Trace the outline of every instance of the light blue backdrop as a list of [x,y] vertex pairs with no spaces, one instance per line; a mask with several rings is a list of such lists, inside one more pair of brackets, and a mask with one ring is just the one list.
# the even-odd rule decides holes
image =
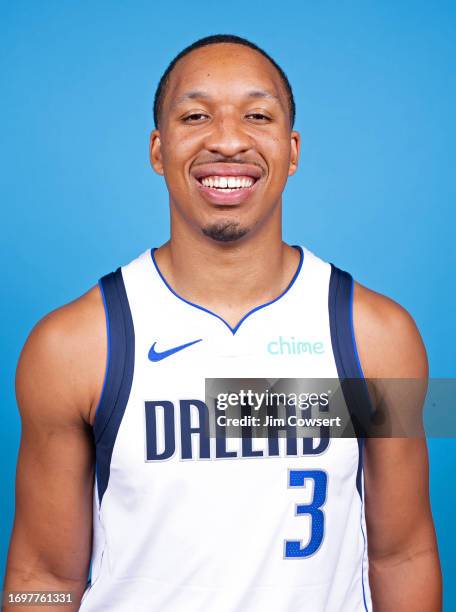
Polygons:
[[[166,239],[168,230],[167,196],[162,179],[153,174],[148,163],[148,135],[152,125],[152,99],[157,80],[171,58],[185,45],[202,36],[220,32],[246,36],[269,51],[288,73],[297,99],[297,127],[304,137],[300,172],[291,179],[285,195],[285,237],[291,243],[303,243],[323,257],[352,272],[360,282],[399,301],[414,315],[428,348],[432,376],[454,376],[456,329],[454,310],[455,141],[455,113],[456,3],[390,0],[376,2],[237,1],[227,3],[42,1],[0,2],[1,130],[1,167],[0,174],[2,283],[1,426],[0,571],[2,576],[13,511],[14,471],[20,428],[13,395],[14,371],[20,348],[33,324],[45,313],[84,292],[98,277]],[[452,440],[430,440],[432,501],[446,583],[446,611],[456,610],[455,563],[456,528],[454,524],[456,443]]]

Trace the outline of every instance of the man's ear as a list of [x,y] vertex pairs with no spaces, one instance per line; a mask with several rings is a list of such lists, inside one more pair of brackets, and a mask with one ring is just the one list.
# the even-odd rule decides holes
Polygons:
[[290,176],[294,174],[297,170],[300,151],[301,142],[301,138],[299,132],[295,131],[291,131],[291,150],[289,171],[288,175]]
[[154,170],[157,174],[164,175],[161,151],[161,146],[160,133],[158,129],[154,129],[151,133],[150,138],[150,159],[151,165]]

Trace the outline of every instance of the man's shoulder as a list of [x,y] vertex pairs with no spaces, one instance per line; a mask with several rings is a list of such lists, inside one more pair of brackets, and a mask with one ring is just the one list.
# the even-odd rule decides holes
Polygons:
[[361,363],[366,378],[422,378],[427,376],[428,367],[425,347],[416,323],[410,313],[400,304],[388,297],[356,282],[354,289],[354,299],[353,304],[355,336]]
[[31,332],[28,341],[48,349],[60,350],[63,348],[78,347],[82,344],[87,345],[99,326],[104,323],[104,308],[100,290],[97,285],[90,289],[84,294],[72,301],[57,308],[46,315],[37,323]]
[[43,394],[49,393],[62,395],[63,400],[70,399],[76,411],[80,409],[82,418],[89,421],[100,393],[106,364],[107,344],[106,321],[102,297],[98,286],[94,286],[82,296],[54,310],[42,318],[31,331],[21,353],[17,370],[17,390],[19,405],[28,403],[21,402],[22,396],[26,397],[37,389]]
[[70,334],[72,330],[77,333],[86,324],[93,320],[92,317],[103,311],[103,305],[99,286],[95,285],[85,293],[73,300],[57,308],[46,315],[35,326],[34,331],[39,329],[44,331],[51,332],[62,333],[66,335]]

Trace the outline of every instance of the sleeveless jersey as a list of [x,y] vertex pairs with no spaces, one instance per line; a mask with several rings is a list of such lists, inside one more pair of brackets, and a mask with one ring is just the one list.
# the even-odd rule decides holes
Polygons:
[[153,248],[98,282],[104,299],[108,334],[108,361],[101,399],[97,408],[93,430],[96,447],[96,472],[93,509],[94,525],[91,577],[79,609],[84,612],[286,612],[359,612],[372,610],[368,578],[367,542],[363,500],[362,438],[300,439],[295,449],[260,438],[246,445],[239,437],[224,442],[204,436],[198,422],[204,417],[206,378],[278,379],[282,378],[363,378],[353,331],[353,277],[298,245],[300,264],[288,288],[277,298],[248,312],[233,329],[218,315],[179,296],[166,282],[156,263]]

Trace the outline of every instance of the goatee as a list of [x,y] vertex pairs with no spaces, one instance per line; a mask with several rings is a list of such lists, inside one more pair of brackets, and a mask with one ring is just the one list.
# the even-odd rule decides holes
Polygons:
[[244,227],[241,227],[239,223],[231,221],[224,222],[219,222],[202,229],[203,233],[214,240],[221,242],[229,242],[238,240],[248,233],[249,229]]

